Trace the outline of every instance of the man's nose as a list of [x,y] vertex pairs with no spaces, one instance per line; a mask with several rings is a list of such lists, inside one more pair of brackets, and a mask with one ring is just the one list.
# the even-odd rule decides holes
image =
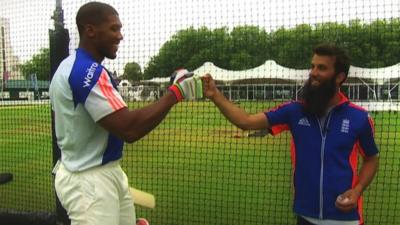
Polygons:
[[311,77],[316,77],[318,73],[318,72],[316,68],[314,68],[310,70],[309,75]]
[[123,40],[123,36],[121,32],[119,32],[118,38],[120,41]]

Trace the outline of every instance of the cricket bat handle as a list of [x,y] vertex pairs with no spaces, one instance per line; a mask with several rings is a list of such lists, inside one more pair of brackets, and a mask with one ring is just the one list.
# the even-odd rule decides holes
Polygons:
[[154,195],[151,194],[137,189],[132,187],[130,187],[130,192],[135,205],[136,204],[144,207],[151,208],[155,208],[155,199]]

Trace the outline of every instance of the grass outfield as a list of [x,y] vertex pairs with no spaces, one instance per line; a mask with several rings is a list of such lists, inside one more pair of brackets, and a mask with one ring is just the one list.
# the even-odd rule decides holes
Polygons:
[[[246,137],[248,133],[242,132],[228,123],[210,102],[192,102],[178,104],[157,129],[140,141],[126,145],[122,165],[130,180],[131,185],[155,194],[157,203],[154,210],[137,207],[137,215],[149,218],[151,224],[164,225],[254,224],[281,225],[293,224],[294,218],[291,208],[292,195],[291,182],[291,166],[289,148],[289,135],[285,134],[275,137]],[[47,105],[16,107],[0,107],[0,172],[12,172],[15,178],[13,182],[0,186],[0,209],[11,209],[23,211],[54,211],[55,203],[51,172],[52,156],[50,112]],[[365,194],[365,213],[367,224],[396,224],[395,216],[400,206],[399,172],[400,160],[400,114],[393,112],[372,113],[376,127],[376,140],[380,149],[381,165],[377,177]],[[248,111],[257,112],[276,105],[278,103],[243,102],[239,105]],[[129,108],[135,108],[148,103],[133,103]]]

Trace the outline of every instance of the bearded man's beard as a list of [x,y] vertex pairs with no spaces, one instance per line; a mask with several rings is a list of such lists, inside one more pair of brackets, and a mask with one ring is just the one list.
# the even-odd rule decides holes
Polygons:
[[303,88],[301,93],[301,97],[304,102],[304,109],[306,113],[314,114],[320,117],[326,114],[330,100],[333,98],[336,93],[336,78],[335,75],[332,79],[325,81],[321,83],[317,86],[311,86],[311,77],[307,80]]

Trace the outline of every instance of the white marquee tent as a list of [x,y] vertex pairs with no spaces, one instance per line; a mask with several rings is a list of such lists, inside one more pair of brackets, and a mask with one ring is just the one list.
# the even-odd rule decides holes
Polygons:
[[[294,69],[281,66],[272,60],[268,60],[263,64],[257,67],[251,69],[238,71],[229,70],[223,69],[210,62],[205,63],[194,71],[195,74],[202,75],[209,73],[212,75],[215,80],[226,82],[251,79],[273,79],[294,80],[298,82],[301,82],[307,79],[309,71],[308,69]],[[400,63],[388,67],[378,68],[362,68],[354,66],[351,66],[349,72],[349,78],[356,78],[362,80],[370,80],[378,84],[382,84],[392,79],[400,78]],[[153,78],[148,82],[161,83],[169,82],[169,78],[162,77],[164,78]]]
[[278,65],[275,61],[269,60],[263,64],[257,67],[251,69],[238,71],[227,70],[217,67],[213,63],[209,62],[204,63],[204,64],[193,72],[200,75],[208,73],[212,75],[215,80],[227,82],[230,81],[235,81],[249,79],[266,79],[264,78],[273,79],[295,80],[302,81],[307,78],[309,70],[301,70],[293,69],[285,67]]
[[[400,63],[392,66],[381,68],[362,68],[354,66],[351,66],[349,70],[348,78],[353,78],[353,82],[358,80],[357,85],[353,83],[353,87],[349,87],[353,92],[352,97],[358,98],[361,86],[367,87],[370,98],[375,100],[384,99],[391,101],[396,95],[400,95],[399,91],[400,79]],[[309,69],[301,70],[284,67],[271,60],[267,60],[264,64],[252,69],[237,71],[226,70],[215,66],[213,63],[207,62],[193,72],[200,75],[208,73],[212,74],[214,79],[226,83],[242,80],[261,79],[277,79],[294,81],[301,86],[308,77]],[[390,107],[387,106],[382,108],[399,110],[399,105],[394,105],[391,103]],[[388,97],[381,96],[384,91]],[[397,93],[392,91],[397,89]],[[300,89],[296,88],[296,92]],[[391,96],[393,92],[395,96]],[[387,84],[384,87],[383,84]]]
[[[272,60],[268,60],[263,64],[257,67],[251,69],[238,71],[228,70],[219,67],[210,62],[206,62],[200,67],[193,71],[196,74],[201,76],[207,73],[211,74],[215,80],[219,81],[225,84],[228,92],[231,94],[233,85],[240,86],[246,86],[245,89],[249,92],[254,91],[259,82],[252,84],[251,80],[272,79],[281,80],[278,84],[275,80],[272,84],[267,82],[262,86],[272,86],[273,90],[283,90],[282,88],[294,87],[296,93],[301,87],[304,81],[308,78],[309,69],[295,69],[282,66]],[[400,100],[400,63],[388,67],[378,68],[362,68],[351,65],[348,77],[352,81],[346,83],[350,97],[354,99],[365,99],[377,101],[381,100],[385,101],[389,100],[390,102],[394,99]],[[144,82],[163,84],[169,84],[169,77],[155,78]],[[396,102],[395,110],[399,110],[399,106]],[[241,84],[241,80],[246,80],[245,84]],[[284,83],[285,79],[290,82]],[[360,97],[362,95],[365,97]]]

